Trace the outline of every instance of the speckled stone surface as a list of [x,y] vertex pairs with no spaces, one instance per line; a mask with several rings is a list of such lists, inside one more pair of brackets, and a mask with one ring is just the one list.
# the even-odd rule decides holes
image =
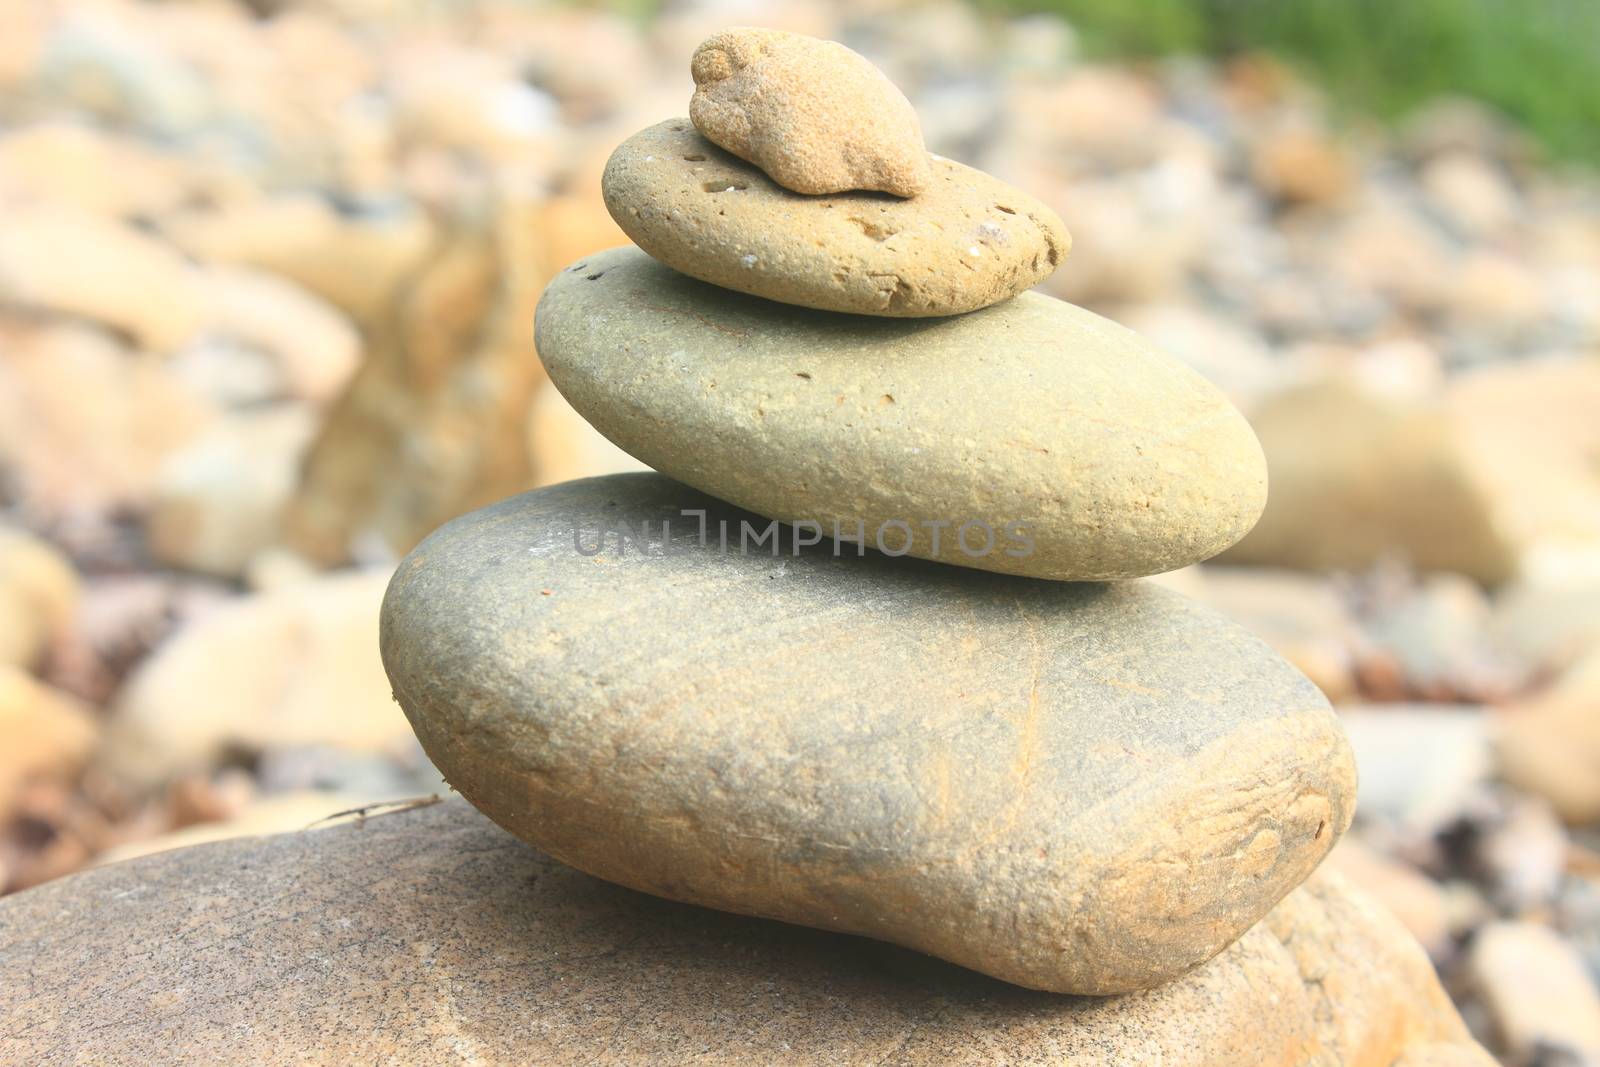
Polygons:
[[[1245,535],[1267,498],[1266,463],[1248,423],[1214,386],[1121,326],[1067,303],[1034,293],[961,318],[913,323],[800,311],[713,288],[665,268],[633,248],[595,254],[563,271],[546,290],[537,314],[538,350],[556,387],[599,432],[651,467],[739,506],[785,521],[808,520],[849,533],[862,523],[869,540],[911,555],[1001,572],[1074,580],[1134,577],[1171,570],[1213,555]],[[1026,527],[1032,549],[1005,531],[1014,522]]]
[[[429,756],[456,789],[514,833],[591,874],[674,899],[882,938],[1033,988],[1104,995],[1171,980],[1224,948],[1310,873],[1350,821],[1355,781],[1352,758],[1336,717],[1315,688],[1253,636],[1197,604],[1148,583],[1045,583],[903,559],[832,557],[829,551],[722,553],[719,528],[753,518],[657,475],[633,474],[571,482],[511,499],[448,523],[405,558],[382,611],[381,648],[395,693]],[[597,543],[599,522],[649,528],[653,549]],[[699,521],[683,511],[704,511],[708,544],[699,544]]]
[[908,100],[881,71],[860,55],[838,43],[780,30],[740,27],[718,32],[701,44],[692,56],[691,71],[696,87],[690,106],[690,117],[697,129],[716,145],[756,165],[782,187],[804,194],[827,194],[871,189],[909,198],[931,185],[932,172],[917,116]]
[[[1109,1000],[1073,999],[1021,990],[882,943],[672,904],[591,879],[516,841],[458,800],[320,830],[201,846],[96,869],[0,901],[0,1063],[34,1065],[93,1064],[97,1067],[315,1065],[614,1067],[885,1064],[891,1067],[1122,1067],[1160,1062],[1165,1067],[1287,1067],[1307,1064],[1489,1065],[1461,1044],[1461,1029],[1414,943],[1338,885],[1316,880],[1215,961],[1162,990]],[[1370,1054],[1382,1042],[1418,1053],[1409,1059]],[[1318,993],[1331,981],[1341,992],[1333,1004]],[[1363,1058],[1335,1055],[1361,1042]]]
[[1037,199],[982,172],[948,160],[932,158],[930,186],[911,200],[863,191],[814,198],[783,188],[757,167],[713,145],[684,118],[649,127],[620,145],[607,164],[601,185],[608,211],[631,240],[669,266],[721,287],[806,307],[890,317],[942,316],[971,311],[1006,299],[1044,280],[1066,258],[1071,242],[1058,216]]

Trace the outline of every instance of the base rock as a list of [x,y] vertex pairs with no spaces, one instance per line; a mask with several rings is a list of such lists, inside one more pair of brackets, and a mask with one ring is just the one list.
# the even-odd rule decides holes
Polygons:
[[436,1063],[575,1065],[887,1064],[895,1067],[1070,1063],[1077,1067],[1159,1063],[1169,1067],[1493,1067],[1468,1036],[1419,949],[1392,918],[1338,879],[1317,877],[1216,960],[1162,989],[1103,1000],[1030,992],[881,943],[669,903],[588,878],[515,841],[462,802],[450,801],[314,831],[189,848],[93,870],[0,901],[0,1019],[0,1062],[99,1064]]

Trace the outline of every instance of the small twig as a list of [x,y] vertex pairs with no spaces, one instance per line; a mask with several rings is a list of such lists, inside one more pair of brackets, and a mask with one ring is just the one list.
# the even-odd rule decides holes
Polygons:
[[353,816],[358,823],[363,822],[367,816],[376,813],[391,814],[426,807],[439,803],[444,799],[438,794],[432,794],[427,796],[380,802],[336,812],[310,823],[308,829],[346,817]]

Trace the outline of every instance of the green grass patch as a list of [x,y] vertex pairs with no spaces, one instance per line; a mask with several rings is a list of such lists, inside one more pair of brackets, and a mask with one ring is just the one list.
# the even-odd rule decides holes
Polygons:
[[1392,119],[1440,95],[1464,95],[1484,101],[1522,124],[1557,156],[1600,163],[1600,0],[987,0],[985,7],[1013,11],[1044,11],[1063,15],[1077,28],[1089,54],[1107,57],[1154,56],[1186,52],[1221,56],[1262,50],[1289,60],[1319,82],[1341,106]]

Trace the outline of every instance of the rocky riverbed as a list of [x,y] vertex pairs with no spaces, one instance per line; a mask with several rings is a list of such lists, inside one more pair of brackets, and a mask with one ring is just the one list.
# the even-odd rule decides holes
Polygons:
[[[0,883],[21,890],[108,858],[209,836],[299,828],[337,810],[444,789],[391,697],[375,641],[382,592],[399,557],[444,520],[531,486],[638,466],[588,429],[543,376],[531,326],[537,294],[562,266],[625,242],[600,193],[605,161],[628,136],[685,112],[694,85],[684,59],[713,30],[751,20],[842,40],[884,68],[915,105],[930,150],[1026,189],[1071,231],[1071,252],[1042,288],[1128,325],[1211,380],[1248,416],[1266,452],[1271,494],[1263,520],[1226,557],[1159,579],[1251,628],[1319,686],[1340,712],[1361,772],[1356,822],[1327,864],[1383,901],[1427,949],[1471,1028],[1512,1065],[1600,1061],[1600,431],[1600,180],[1547,163],[1518,131],[1467,103],[1445,101],[1392,130],[1343,116],[1269,59],[1114,66],[1082,60],[1067,26],[1044,18],[988,21],[962,5],[672,5],[648,23],[577,9],[488,2],[450,8],[391,0],[171,4],[22,0],[0,9]],[[1017,430],[1013,394],[972,381],[971,410]],[[881,243],[871,221],[846,228],[868,275]]]

